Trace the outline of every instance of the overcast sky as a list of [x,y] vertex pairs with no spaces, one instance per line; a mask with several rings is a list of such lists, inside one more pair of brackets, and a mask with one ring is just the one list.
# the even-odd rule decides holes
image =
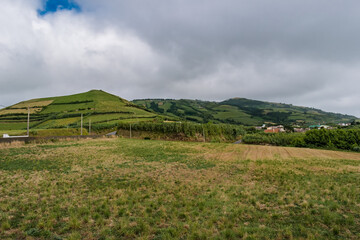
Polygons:
[[101,89],[130,100],[137,98],[184,98],[208,100],[223,100],[234,97],[240,97],[314,107],[329,111],[344,113],[360,116],[360,1],[356,0],[149,0],[79,0],[75,1],[61,0],[2,0],[0,11],[0,105],[8,106],[26,99],[62,95],[67,95],[95,89]]

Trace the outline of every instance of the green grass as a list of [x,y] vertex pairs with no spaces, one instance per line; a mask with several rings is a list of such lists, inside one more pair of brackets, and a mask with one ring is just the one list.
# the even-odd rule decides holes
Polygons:
[[88,122],[90,119],[92,123],[93,123],[106,121],[117,120],[124,118],[129,118],[133,117],[133,114],[103,114],[101,115],[95,115],[84,118],[84,121]]
[[[95,140],[58,142],[58,143],[0,146],[0,239],[207,239],[360,239],[360,173],[360,155],[353,153],[339,153],[326,151],[210,143],[192,143],[118,139]],[[305,153],[303,158],[287,157],[289,152],[298,154]]]
[[252,125],[254,125],[252,126],[264,124],[263,123],[262,119],[258,118],[255,118],[248,114],[242,111],[239,111],[238,107],[226,105],[222,105],[213,109],[217,111],[217,113],[213,116],[217,119],[221,119],[223,120],[230,119],[236,122],[242,123],[246,125]]
[[26,129],[27,125],[27,123],[25,122],[12,122],[14,123],[8,122],[0,122],[0,130],[17,130]]
[[118,122],[128,123],[132,123],[145,122],[149,122],[154,121],[154,118],[152,117],[148,118],[133,118],[123,119]]
[[[30,129],[30,137],[39,137],[60,136],[77,136],[81,134],[81,132],[80,128],[71,128],[67,129],[65,128],[63,129]],[[0,130],[0,138],[2,138],[4,133],[5,134],[9,134],[10,136],[14,136],[27,135],[27,131],[25,130]],[[88,133],[87,129],[83,128],[83,135],[88,135]]]
[[83,113],[88,113],[94,107],[94,103],[85,103],[83,104],[73,104],[55,105],[50,105],[45,108],[41,113],[43,114],[54,113],[65,112],[63,113],[70,112],[75,112],[80,110]]
[[[59,129],[32,129],[30,132],[30,136],[33,137],[39,137],[58,136],[79,136],[81,133],[81,129],[80,127],[78,128]],[[88,135],[88,132],[86,128],[83,128],[83,135]]]
[[49,120],[42,123],[36,126],[36,128],[51,128],[62,127],[66,127],[70,125],[70,124],[74,124],[79,123],[80,126],[81,118],[82,117],[73,117],[75,118],[71,118],[55,119]]

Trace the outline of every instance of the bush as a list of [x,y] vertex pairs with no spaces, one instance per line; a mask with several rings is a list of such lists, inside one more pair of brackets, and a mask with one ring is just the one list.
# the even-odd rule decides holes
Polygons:
[[356,152],[360,152],[360,147],[358,145],[354,145],[356,146],[353,146],[352,150]]
[[307,146],[305,141],[304,138],[305,137],[300,137],[301,136],[294,138],[294,139],[291,144],[292,146],[297,147],[305,147]]
[[265,134],[257,133],[259,134],[248,134],[243,137],[243,142],[247,144],[270,144],[270,140],[268,136]]
[[304,140],[308,146],[312,146],[326,148],[334,148],[346,150],[352,150],[356,146],[360,145],[360,129],[343,130],[345,129],[329,130],[322,129],[320,130],[313,130],[306,132]]
[[249,144],[268,144],[278,146],[294,146],[294,144],[301,145],[302,145],[303,139],[303,135],[305,134],[299,133],[257,133],[255,134],[246,134],[243,139],[243,142]]

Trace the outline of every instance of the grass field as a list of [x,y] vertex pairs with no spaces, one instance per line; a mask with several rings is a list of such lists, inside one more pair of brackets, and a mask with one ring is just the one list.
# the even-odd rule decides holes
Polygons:
[[42,144],[27,144],[0,145],[0,239],[216,239],[360,239],[360,154],[354,153],[262,146],[253,146],[213,143],[199,143],[152,141],[115,138],[111,139],[72,141]]
[[0,122],[0,130],[5,130],[3,131],[10,130],[23,130],[27,128],[27,124],[26,122],[22,122],[6,123]]

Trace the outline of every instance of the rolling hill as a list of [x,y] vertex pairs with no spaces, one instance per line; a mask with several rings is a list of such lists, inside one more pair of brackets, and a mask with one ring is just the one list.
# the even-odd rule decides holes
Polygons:
[[157,114],[145,109],[117,96],[110,94],[100,90],[91,90],[91,91],[74,95],[36,99],[25,101],[19,103],[0,110],[0,130],[15,130],[26,129],[28,108],[29,106],[31,117],[31,128],[42,129],[59,128],[70,127],[68,128],[80,127],[81,117],[82,113],[85,127],[91,120],[92,128],[100,128],[104,125],[109,126],[114,125],[120,122],[145,121],[150,121],[157,117]]
[[164,114],[170,116],[202,123],[211,121],[215,123],[225,123],[249,125],[251,126],[258,125],[268,122],[273,123],[290,124],[305,125],[323,123],[328,123],[349,122],[357,118],[353,116],[335,113],[326,112],[318,109],[296,106],[289,104],[275,103],[253,100],[242,98],[233,98],[220,102],[216,102],[196,100],[189,100],[183,99],[179,100],[167,99],[142,99],[134,100],[133,103],[152,110],[160,114]]
[[87,128],[91,122],[92,130],[108,129],[116,126],[120,123],[131,123],[147,121],[179,120],[185,120],[200,123],[205,123],[209,122],[218,123],[238,124],[251,126],[260,125],[266,122],[275,123],[305,125],[316,123],[326,123],[349,122],[357,117],[347,115],[325,112],[321,110],[284,104],[259,101],[240,98],[234,98],[220,102],[203,101],[197,100],[147,99],[135,100],[131,102],[119,97],[100,90],[92,90],[87,92],[73,95],[35,99],[24,101],[0,110],[0,130],[22,130],[26,130],[28,107],[30,111],[30,129],[80,128],[81,114],[83,115],[83,126]]

